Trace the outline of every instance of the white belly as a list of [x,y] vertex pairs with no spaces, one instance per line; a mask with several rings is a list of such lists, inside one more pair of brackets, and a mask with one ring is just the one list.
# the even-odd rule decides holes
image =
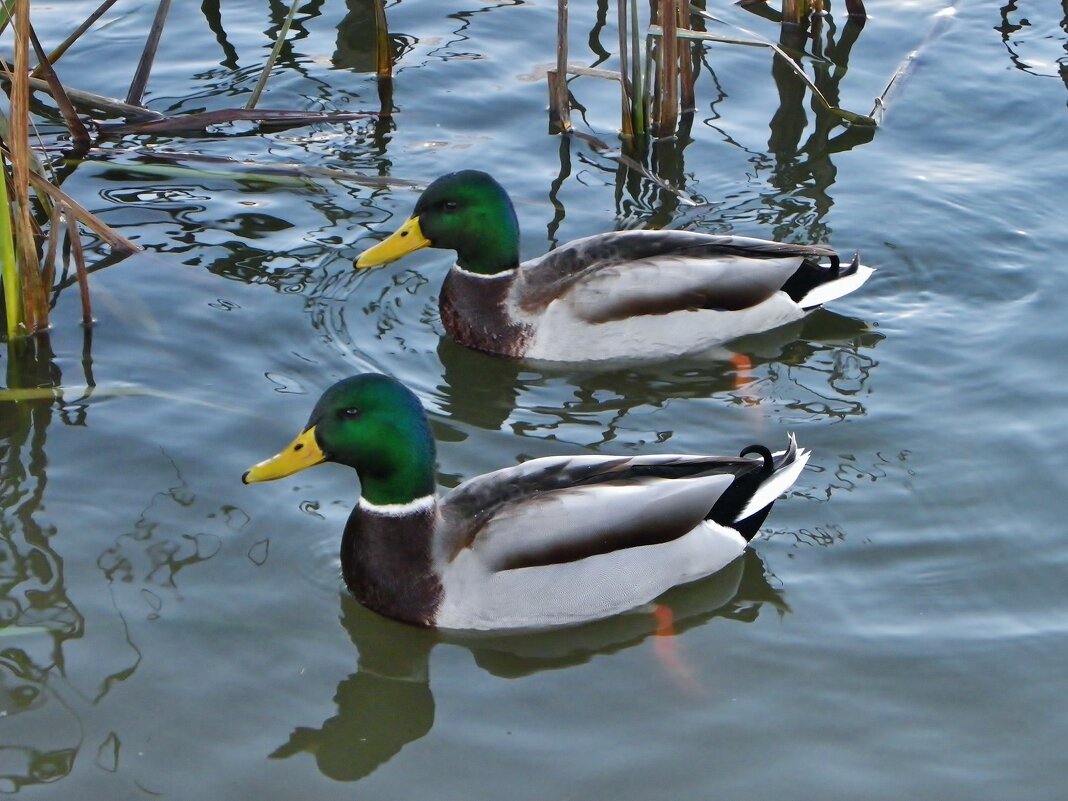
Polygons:
[[665,543],[628,548],[571,562],[493,572],[472,551],[462,552],[443,574],[444,598],[436,618],[438,627],[453,629],[477,629],[539,628],[576,624],[618,614],[650,602],[675,586],[702,578],[725,567],[744,552],[747,543],[735,530],[704,520],[697,527],[681,537]]
[[552,302],[539,320],[537,330],[525,353],[526,358],[551,361],[638,359],[697,353],[747,334],[759,333],[800,319],[806,313],[783,292],[779,292],[753,308],[736,311],[706,310],[681,311],[663,315],[644,315],[603,323],[590,323],[576,317],[564,299]]

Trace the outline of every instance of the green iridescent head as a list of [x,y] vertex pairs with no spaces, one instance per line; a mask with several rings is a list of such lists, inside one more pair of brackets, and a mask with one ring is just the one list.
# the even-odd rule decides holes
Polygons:
[[256,465],[242,476],[246,484],[284,477],[324,461],[330,461],[354,467],[360,477],[362,498],[373,505],[403,504],[435,492],[435,447],[425,412],[417,397],[399,382],[385,375],[367,373],[344,379],[325,391],[312,412],[304,432],[279,454]]
[[489,275],[511,269],[518,265],[519,251],[519,228],[513,206],[505,190],[486,172],[466,170],[445,175],[432,182],[419,198],[411,218],[387,239],[363,253],[356,261],[356,267],[370,267],[388,263],[423,247],[450,249],[456,251],[458,266],[469,271]]

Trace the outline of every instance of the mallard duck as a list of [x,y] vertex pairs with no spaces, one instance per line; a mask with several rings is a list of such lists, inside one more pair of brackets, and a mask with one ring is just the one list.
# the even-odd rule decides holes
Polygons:
[[485,172],[466,170],[445,175],[430,184],[417,201],[412,217],[384,241],[362,253],[354,264],[359,268],[383,265],[426,246],[457,251],[457,261],[446,276],[439,299],[441,319],[448,334],[465,346],[503,356],[568,362],[667,357],[699,352],[741,336],[768,330],[801,318],[808,312],[861,286],[873,272],[856,260],[843,268],[836,252],[824,246],[787,244],[735,236],[720,236],[684,231],[626,231],[598,234],[570,242],[541,257],[519,264],[519,229],[513,206],[505,190]]
[[302,433],[280,453],[252,467],[242,476],[245,483],[275,480],[328,460],[355,468],[362,493],[346,524],[339,554],[345,584],[362,604],[386,616],[419,625],[455,629],[518,629],[575,624],[617,614],[649,602],[673,586],[711,575],[739,556],[756,533],[776,498],[793,484],[809,457],[790,437],[787,449],[774,455],[764,445],[747,446],[739,456],[576,456],[539,458],[467,480],[441,498],[436,492],[434,443],[426,414],[417,397],[398,381],[380,374],[362,374],[341,381],[324,391]]

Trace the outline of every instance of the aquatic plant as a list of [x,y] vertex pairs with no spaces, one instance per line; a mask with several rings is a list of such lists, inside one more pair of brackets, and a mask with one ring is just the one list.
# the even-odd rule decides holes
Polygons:
[[[165,115],[144,106],[144,97],[172,1],[160,0],[125,100],[105,97],[64,84],[57,75],[57,64],[67,52],[117,1],[105,0],[55,48],[46,54],[30,23],[30,0],[7,0],[0,7],[0,33],[11,25],[14,39],[14,64],[0,63],[0,74],[5,80],[10,102],[9,114],[0,113],[0,165],[7,180],[0,180],[0,280],[3,291],[5,328],[8,340],[47,329],[49,312],[60,289],[75,283],[79,284],[83,322],[89,324],[92,318],[87,277],[92,268],[86,262],[82,226],[111,249],[110,263],[141,249],[108,226],[59,189],[63,176],[71,172],[101,137],[129,134],[200,132],[210,126],[244,120],[277,126],[389,117],[392,60],[383,0],[375,0],[376,68],[383,108],[377,112],[322,113],[302,110],[256,109],[299,4],[294,0],[276,38],[275,46],[244,108],[226,108],[191,114]],[[190,156],[185,161],[209,163],[203,170],[217,175],[221,170],[237,178],[268,175],[271,179],[304,181],[324,178],[402,184],[408,183],[330,170],[330,175],[296,166],[287,167],[254,165]],[[31,91],[50,94],[66,129],[65,141],[46,144],[30,134],[29,101]],[[95,115],[121,118],[121,122],[95,122],[91,127],[82,122],[77,108]],[[66,253],[67,262],[57,280],[56,258]],[[37,64],[31,66],[31,47]],[[75,278],[68,278],[72,262]]]
[[[680,114],[692,113],[695,107],[696,63],[693,49],[698,42],[718,42],[732,45],[766,47],[802,79],[825,108],[846,123],[875,126],[873,117],[844,110],[827,100],[790,50],[743,29],[744,37],[719,35],[693,29],[691,19],[722,22],[699,5],[688,0],[652,0],[650,21],[643,36],[639,31],[638,0],[617,0],[617,25],[619,36],[619,70],[590,69],[567,63],[567,0],[558,0],[557,65],[548,71],[551,126],[557,131],[570,132],[570,100],[566,76],[590,76],[619,81],[622,99],[621,132],[626,137],[651,135],[657,139],[676,135]],[[766,0],[743,0],[743,6],[782,25],[784,40],[803,38],[810,16],[815,26],[824,12],[823,0],[783,0],[783,12],[779,14],[766,7]],[[865,14],[862,0],[847,0],[846,7],[850,19],[862,26]]]
[[[29,0],[16,0],[0,11],[0,31],[11,25],[14,37],[14,64],[0,63],[8,87],[10,110],[7,116],[0,113],[0,166],[4,169],[0,187],[0,272],[4,296],[5,331],[9,340],[47,328],[60,237],[65,235],[80,289],[83,321],[88,324],[92,318],[84,253],[79,223],[91,229],[115,250],[130,253],[140,249],[111,229],[60,190],[51,163],[42,163],[31,146],[29,105],[30,87],[47,86],[68,129],[72,153],[85,152],[91,140],[53,66],[52,59],[58,59],[69,46],[70,39],[50,54],[45,54],[29,20]],[[30,72],[31,46],[39,64]],[[104,10],[113,0],[100,7]]]

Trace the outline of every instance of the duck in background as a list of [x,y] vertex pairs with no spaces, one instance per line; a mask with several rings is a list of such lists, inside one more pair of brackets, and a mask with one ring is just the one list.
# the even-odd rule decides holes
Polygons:
[[572,241],[536,259],[519,264],[519,228],[512,202],[503,188],[487,173],[467,169],[437,178],[420,196],[410,219],[381,243],[363,252],[354,263],[357,268],[381,266],[427,246],[457,251],[457,261],[446,276],[439,299],[442,323],[451,337],[467,347],[507,357],[570,362],[661,358],[696,353],[746,334],[759,333],[799,319],[811,310],[859,288],[874,272],[856,259],[845,266],[832,248],[684,231],[624,231],[598,234]]

